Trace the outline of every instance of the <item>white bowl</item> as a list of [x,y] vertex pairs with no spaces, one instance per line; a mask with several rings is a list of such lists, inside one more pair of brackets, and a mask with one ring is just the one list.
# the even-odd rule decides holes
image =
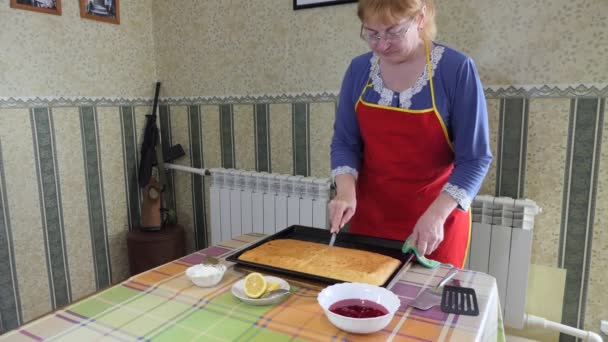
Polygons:
[[208,265],[198,264],[187,268],[186,273],[187,277],[195,284],[200,287],[212,287],[218,284],[222,279],[227,268],[224,264]]
[[[251,305],[255,305],[259,306],[276,304],[280,302],[287,297],[287,293],[256,299],[248,297],[245,293],[244,287],[244,283],[245,279],[241,279],[232,286],[231,291],[233,295],[245,303]],[[278,284],[280,289],[284,289],[289,290],[290,286],[286,281],[280,278],[272,276],[264,276],[267,282],[273,282]]]
[[[363,334],[376,332],[384,328],[389,324],[400,305],[400,300],[394,293],[384,288],[372,285],[360,283],[340,283],[328,287],[322,290],[317,297],[318,302],[323,309],[328,320],[335,326],[342,330],[353,333]],[[370,318],[353,318],[333,313],[329,309],[332,304],[345,299],[362,299],[372,301],[378,303],[388,310],[388,313],[382,316]]]

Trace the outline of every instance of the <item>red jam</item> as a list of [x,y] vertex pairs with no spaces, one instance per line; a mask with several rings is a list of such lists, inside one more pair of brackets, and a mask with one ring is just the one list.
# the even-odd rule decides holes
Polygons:
[[388,314],[388,310],[381,305],[375,302],[367,300],[359,299],[344,299],[346,300],[341,300],[331,305],[329,309],[332,312],[344,316],[354,318],[370,318],[382,316]]

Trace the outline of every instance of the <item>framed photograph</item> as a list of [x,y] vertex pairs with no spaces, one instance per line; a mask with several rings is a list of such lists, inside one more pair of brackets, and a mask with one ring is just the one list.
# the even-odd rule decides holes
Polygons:
[[119,0],[80,0],[80,9],[81,17],[83,18],[105,22],[116,24],[120,24],[119,5]]
[[351,3],[356,3],[358,0],[293,0],[293,9],[296,10],[310,8],[326,6]]
[[10,7],[18,9],[21,9],[45,13],[57,15],[61,15],[61,0],[10,0]]

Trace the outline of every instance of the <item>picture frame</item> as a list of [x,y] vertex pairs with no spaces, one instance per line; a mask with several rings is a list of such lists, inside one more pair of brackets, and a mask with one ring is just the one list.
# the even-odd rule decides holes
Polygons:
[[81,18],[105,22],[115,24],[120,24],[120,0],[79,0],[80,4],[80,14]]
[[296,10],[311,8],[327,6],[337,5],[341,4],[356,3],[358,0],[293,0],[293,9]]
[[37,12],[57,15],[61,15],[61,0],[10,0],[10,7],[12,8],[32,11]]

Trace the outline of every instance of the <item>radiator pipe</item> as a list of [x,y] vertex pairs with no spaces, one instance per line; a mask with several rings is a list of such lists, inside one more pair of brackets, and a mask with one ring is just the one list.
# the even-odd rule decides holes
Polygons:
[[196,168],[185,166],[174,164],[169,163],[165,163],[165,168],[170,169],[182,171],[197,174],[204,176],[208,176],[212,174],[210,172],[208,169],[204,169]]
[[[170,169],[193,173],[205,176],[210,176],[211,174],[209,170],[207,169],[201,169],[184,166],[175,164],[168,163],[164,163],[166,169]],[[333,182],[330,186],[330,189],[335,189],[335,185]]]
[[[164,163],[166,169],[170,169],[182,171],[192,173],[199,174],[205,176],[210,176],[211,174],[209,170],[207,169],[201,169],[184,166],[175,164],[168,163]],[[330,186],[331,189],[335,189],[335,185],[332,183]]]
[[524,318],[525,326],[530,327],[537,327],[553,331],[556,331],[579,338],[584,341],[597,342],[603,342],[603,339],[596,333],[591,331],[587,331],[583,330],[559,323],[554,322],[541,317],[525,313]]

